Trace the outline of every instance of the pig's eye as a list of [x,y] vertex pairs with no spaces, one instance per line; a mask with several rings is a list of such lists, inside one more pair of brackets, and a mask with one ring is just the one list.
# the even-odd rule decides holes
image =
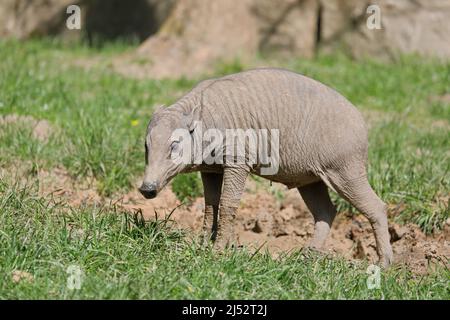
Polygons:
[[149,152],[147,144],[145,142],[145,163],[148,164],[148,156]]
[[177,141],[173,141],[170,146],[171,153],[172,152],[174,152],[178,150],[179,148],[179,142]]

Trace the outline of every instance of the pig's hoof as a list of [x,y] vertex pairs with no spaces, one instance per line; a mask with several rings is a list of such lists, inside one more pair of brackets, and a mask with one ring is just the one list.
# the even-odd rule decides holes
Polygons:
[[210,239],[209,241],[203,239],[201,240],[200,241],[200,247],[204,249],[208,249],[212,248],[214,244],[213,243]]
[[209,234],[205,234],[200,236],[199,242],[202,247],[207,248],[213,245],[213,242],[210,235]]
[[387,268],[394,262],[393,253],[391,248],[389,248],[381,255],[380,255],[378,264],[383,268]]

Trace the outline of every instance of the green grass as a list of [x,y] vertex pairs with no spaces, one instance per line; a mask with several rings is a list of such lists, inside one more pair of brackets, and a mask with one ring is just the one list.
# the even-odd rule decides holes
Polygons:
[[[0,241],[2,245],[0,252],[0,299],[93,298],[114,299],[166,299],[170,298],[191,299],[301,299],[306,298],[323,299],[449,299],[448,279],[450,275],[448,270],[441,270],[426,276],[414,276],[406,269],[391,269],[381,274],[381,285],[379,289],[367,289],[366,263],[351,264],[341,259],[333,259],[300,251],[274,259],[269,253],[261,252],[254,255],[242,250],[235,251],[231,250],[218,254],[191,241],[182,233],[171,228],[170,222],[164,220],[145,223],[140,219],[121,212],[113,207],[91,207],[71,208],[37,196],[33,185],[19,186],[0,181],[0,190],[2,197],[0,201]],[[70,290],[66,283],[72,275],[69,266],[76,266],[82,273],[80,290]],[[16,270],[27,272],[33,276],[33,281],[13,282],[11,275]]]
[[190,203],[194,199],[203,195],[203,188],[201,180],[198,173],[190,173],[181,175],[174,180],[172,184],[172,190],[179,200],[184,203]]
[[[17,159],[39,161],[41,166],[52,167],[61,162],[76,177],[94,176],[99,182],[98,188],[100,192],[107,195],[131,186],[131,178],[142,172],[144,164],[143,153],[143,136],[154,106],[161,103],[167,104],[176,99],[173,93],[178,90],[186,91],[194,83],[184,80],[162,81],[141,81],[126,79],[111,72],[107,64],[99,66],[96,71],[71,66],[66,60],[86,58],[86,48],[62,48],[58,43],[52,48],[53,42],[31,42],[24,45],[13,42],[0,43],[0,54],[3,62],[0,66],[0,82],[2,86],[0,93],[0,114],[12,113],[31,115],[39,119],[48,119],[62,132],[51,139],[45,148],[39,148],[39,144],[23,132],[17,138],[15,132],[10,130],[0,137],[2,148],[0,155],[0,164],[5,165]],[[102,53],[102,58],[107,59],[110,52]],[[18,127],[17,132],[30,130]],[[38,145],[34,149],[28,145]],[[96,54],[94,49],[89,55]],[[116,50],[121,53],[122,48]]]
[[[38,196],[33,186],[24,189],[5,179],[0,186],[0,298],[335,298],[448,298],[448,270],[440,270],[422,278],[412,275],[406,270],[389,270],[383,277],[382,290],[367,290],[365,265],[353,265],[344,261],[296,253],[274,260],[267,254],[252,255],[244,251],[228,251],[220,256],[203,249],[163,223],[144,224],[138,220],[134,221],[113,207],[68,207]],[[104,195],[120,194],[131,188],[134,180],[143,174],[144,164],[143,144],[146,125],[156,105],[171,103],[195,84],[196,80],[138,80],[126,78],[113,72],[110,63],[112,58],[133,48],[123,44],[106,45],[99,49],[47,40],[21,42],[0,40],[0,115],[12,114],[27,115],[50,121],[54,131],[46,143],[32,138],[32,128],[13,124],[3,125],[0,131],[0,167],[9,168],[22,162],[31,163],[30,182],[37,168],[50,169],[63,166],[76,179],[95,178],[97,191]],[[405,56],[394,62],[385,64],[370,60],[355,62],[342,55],[319,57],[313,60],[288,60],[280,65],[310,76],[335,88],[363,111],[374,115],[375,119],[371,124],[369,178],[375,190],[387,202],[403,208],[393,219],[402,222],[415,222],[427,233],[438,231],[449,217],[448,196],[450,192],[449,103],[435,98],[450,93],[450,63]],[[198,175],[178,176],[173,184],[175,193],[183,200],[198,196],[201,190]],[[66,288],[67,268],[71,263],[80,266],[87,276],[80,291],[71,291]],[[34,275],[34,282],[14,284],[11,280],[12,270],[24,270]],[[248,68],[237,59],[228,64],[220,62],[215,75]],[[351,209],[345,202],[334,196],[341,211]],[[75,61],[88,61],[91,68],[83,68]],[[284,195],[276,191],[277,199]]]

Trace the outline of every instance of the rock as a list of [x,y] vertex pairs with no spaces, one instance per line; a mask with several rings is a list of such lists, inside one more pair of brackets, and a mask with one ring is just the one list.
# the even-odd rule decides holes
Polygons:
[[275,3],[271,0],[244,0],[240,1],[220,0],[211,1],[195,0],[177,1],[171,13],[158,32],[146,40],[140,47],[135,54],[116,64],[116,69],[120,72],[130,76],[159,78],[184,76],[191,77],[199,75],[212,70],[218,61],[231,62],[237,58],[242,59],[253,58],[257,52],[286,51],[297,56],[310,57],[314,54],[315,46],[315,33],[318,2],[314,0],[297,1],[293,0],[280,0]]
[[366,2],[358,0],[323,0],[319,2],[321,7],[320,12],[321,23],[320,38],[321,46],[326,46],[332,43],[341,37],[345,32],[349,32],[353,29],[352,25],[353,21],[357,21],[365,11],[367,4]]
[[317,25],[319,2],[315,0],[305,0],[301,1],[295,0],[285,0],[281,1],[265,0],[256,0],[251,9],[256,16],[260,27],[260,37],[258,40],[258,48],[261,52],[266,53],[275,52],[279,54],[287,53],[291,55],[303,57],[312,57],[316,48],[316,41]]
[[367,56],[382,58],[391,58],[396,56],[400,53],[416,53],[426,56],[435,56],[443,58],[450,58],[450,25],[447,20],[450,13],[450,1],[431,0],[379,0],[372,3],[379,6],[381,15],[381,29],[369,29],[366,24],[368,16],[372,15],[365,12],[369,4],[365,2],[354,0],[328,0],[322,2],[322,29],[321,36],[322,46],[327,51],[331,51],[338,47],[343,47],[352,55],[357,58]]
[[[144,42],[135,54],[120,58],[115,65],[118,71],[130,76],[159,78],[201,75],[213,68],[217,61],[233,62],[235,58],[253,58],[257,52],[284,54],[297,57],[312,57],[318,47],[329,52],[344,48],[355,57],[369,56],[390,58],[402,53],[417,53],[427,56],[450,58],[450,25],[447,20],[450,13],[450,0],[379,0],[371,2],[356,0],[217,0],[213,1],[195,0],[137,0],[130,3],[118,0],[94,0],[78,2],[81,9],[81,30],[69,30],[66,26],[67,15],[66,8],[74,1],[64,0],[5,0],[0,3],[0,38],[11,37],[22,39],[38,36],[57,35],[72,38],[81,38],[85,33],[92,44],[98,39],[112,39],[122,37],[136,38]],[[366,22],[371,14],[365,11],[370,4],[379,5],[381,16],[381,29],[368,29]]]

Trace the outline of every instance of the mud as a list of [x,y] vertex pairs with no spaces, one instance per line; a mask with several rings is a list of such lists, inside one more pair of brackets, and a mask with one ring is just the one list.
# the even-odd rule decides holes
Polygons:
[[[305,206],[296,189],[286,191],[286,197],[278,202],[273,195],[260,189],[255,193],[245,193],[234,224],[239,244],[256,249],[268,249],[275,257],[282,252],[297,250],[307,245],[314,231],[313,218]],[[414,224],[401,225],[391,222],[389,228],[396,262],[396,266],[405,266],[415,273],[427,273],[432,265],[439,264],[449,267],[450,249],[449,235],[450,223],[446,224],[444,231],[432,236],[427,236]],[[355,215],[347,213],[339,213],[326,243],[326,253],[351,259],[366,259],[370,262],[376,262],[377,258],[374,239],[372,229],[368,221],[361,215]],[[173,209],[180,204],[170,189],[166,189],[160,196],[153,201],[143,200],[137,192],[131,192],[124,197],[122,206],[132,212],[141,211],[146,219],[153,219],[156,211],[163,218]],[[203,198],[198,198],[189,206],[183,206],[175,210],[171,217],[178,227],[189,230],[193,234],[200,234],[202,222]]]

